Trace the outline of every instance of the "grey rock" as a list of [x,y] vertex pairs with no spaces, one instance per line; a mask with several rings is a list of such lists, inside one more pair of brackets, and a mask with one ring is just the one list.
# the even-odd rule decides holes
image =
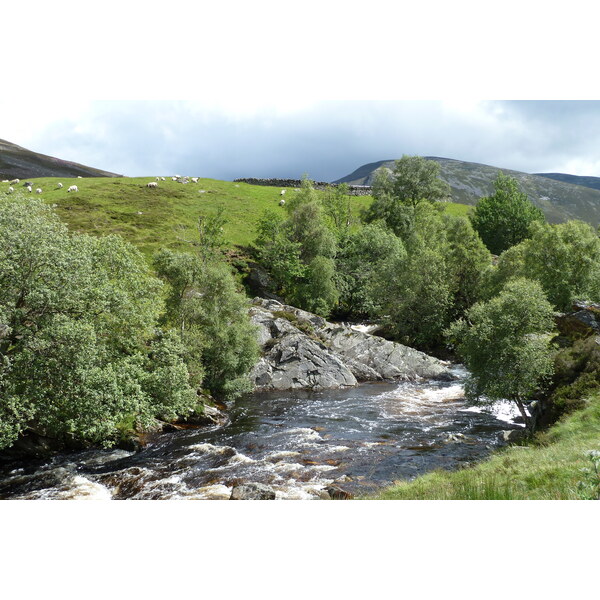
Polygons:
[[246,483],[246,484],[234,486],[229,500],[275,500],[276,494],[272,488],[266,485],[259,483]]
[[510,444],[515,443],[519,443],[527,437],[527,431],[524,429],[515,429],[511,430],[505,430],[499,432],[499,442],[506,443]]
[[400,380],[412,380],[450,377],[447,364],[416,350],[346,326],[333,324],[318,316],[271,299],[256,298],[250,311],[251,320],[257,327],[257,336],[263,351],[263,356],[250,374],[257,391],[297,389],[318,390],[354,386],[359,381]]

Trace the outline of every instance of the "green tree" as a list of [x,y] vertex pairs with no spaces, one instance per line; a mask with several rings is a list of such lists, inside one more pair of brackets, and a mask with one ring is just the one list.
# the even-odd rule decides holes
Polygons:
[[339,309],[342,314],[356,318],[373,317],[377,314],[381,299],[374,289],[388,276],[392,265],[407,255],[401,240],[384,226],[383,222],[375,222],[349,232],[341,238],[336,259],[336,280],[340,292]]
[[170,292],[168,303],[170,310],[165,317],[167,324],[174,326],[179,333],[185,352],[185,359],[194,381],[201,381],[210,392],[221,397],[230,398],[251,390],[251,384],[247,375],[258,359],[259,353],[255,330],[248,316],[246,298],[237,290],[235,282],[226,264],[217,260],[205,260],[200,256],[163,250],[155,256],[154,264],[158,275],[169,284]]
[[494,183],[494,194],[480,199],[470,217],[474,228],[490,251],[495,254],[499,254],[522,241],[528,237],[532,222],[544,222],[544,216],[541,210],[532,204],[526,194],[520,191],[518,182],[515,178],[499,173]]
[[153,277],[140,253],[116,235],[99,238],[70,233],[52,210],[41,201],[16,196],[0,204],[0,447],[8,446],[26,429],[70,442],[112,444],[124,430],[143,429],[153,424],[156,418],[168,419],[198,407],[198,399],[189,381],[189,374],[182,357],[183,349],[169,333],[157,330],[157,319],[163,307],[160,281]]
[[520,278],[509,281],[498,295],[486,302],[477,303],[467,311],[465,318],[454,322],[447,330],[448,341],[454,346],[470,372],[465,389],[468,398],[475,402],[492,403],[499,400],[507,399],[515,402],[526,424],[530,427],[531,422],[525,408],[527,402],[549,379],[553,372],[553,358],[554,354],[550,333],[554,327],[552,306],[548,301],[541,286],[535,281]]
[[497,266],[486,275],[486,296],[492,298],[509,279],[517,277],[527,277],[540,283],[550,301],[557,310],[570,310],[574,299],[584,299],[594,301],[600,300],[600,239],[594,229],[588,224],[578,221],[570,221],[566,223],[554,225],[536,222],[532,225],[530,238],[504,252],[499,258]]
[[283,219],[271,211],[265,213],[260,221],[255,245],[258,257],[277,283],[279,293],[290,302],[306,310],[312,310],[323,316],[327,316],[331,311],[337,302],[338,295],[335,283],[335,271],[332,265],[337,249],[336,236],[332,230],[331,219],[326,215],[319,195],[314,189],[311,182],[305,178],[299,191],[290,197],[285,206],[287,218]]

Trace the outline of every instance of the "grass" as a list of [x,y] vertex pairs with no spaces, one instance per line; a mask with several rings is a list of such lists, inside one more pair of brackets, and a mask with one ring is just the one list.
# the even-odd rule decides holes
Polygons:
[[381,499],[478,500],[531,499],[535,500],[584,499],[588,497],[581,489],[580,483],[586,476],[582,469],[589,468],[591,463],[586,453],[592,450],[600,450],[600,393],[587,398],[585,408],[563,419],[546,432],[538,435],[535,440],[524,446],[513,446],[500,450],[489,459],[475,466],[452,472],[435,471],[409,482],[401,482],[378,493],[374,498]]
[[[281,187],[260,186],[209,179],[199,179],[198,183],[181,184],[170,180],[160,181],[157,189],[145,187],[148,182],[155,181],[155,177],[93,178],[30,178],[34,189],[40,187],[43,191],[41,198],[48,203],[57,205],[56,209],[60,217],[74,231],[102,235],[112,233],[119,234],[139,248],[149,258],[159,248],[184,249],[188,247],[184,239],[194,239],[198,217],[203,214],[215,214],[220,204],[224,207],[228,222],[223,229],[228,246],[248,246],[255,239],[257,222],[265,209],[282,210],[279,205]],[[351,197],[353,214],[357,217],[362,209],[368,207],[373,199],[369,196]],[[466,214],[469,206],[447,203],[446,210],[452,214]],[[9,184],[1,184],[0,199],[7,193]],[[67,193],[69,185],[78,185],[78,192]],[[23,190],[22,182],[14,190]],[[63,183],[62,190],[57,187],[58,181]]]

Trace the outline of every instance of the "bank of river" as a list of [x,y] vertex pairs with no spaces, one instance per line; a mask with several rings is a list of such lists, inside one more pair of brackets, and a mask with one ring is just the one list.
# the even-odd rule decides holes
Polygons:
[[498,431],[517,426],[510,423],[515,414],[504,406],[493,415],[468,407],[463,396],[464,369],[455,368],[456,381],[448,382],[366,384],[350,389],[317,393],[297,392],[256,394],[239,400],[230,408],[231,422],[227,426],[157,435],[150,439],[145,449],[137,453],[121,450],[104,451],[96,450],[60,455],[48,461],[22,461],[4,465],[0,470],[0,498],[29,499],[229,499],[233,485],[257,481],[271,486],[280,499],[311,499],[320,497],[324,488],[333,483],[356,495],[374,491],[397,480],[411,478],[434,469],[453,469],[484,458],[497,445]]

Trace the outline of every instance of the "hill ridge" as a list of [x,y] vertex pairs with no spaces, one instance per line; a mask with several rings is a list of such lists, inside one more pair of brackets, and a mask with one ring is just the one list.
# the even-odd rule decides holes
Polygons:
[[[551,177],[545,174],[532,174],[485,164],[440,157],[426,156],[427,159],[436,161],[440,166],[440,177],[450,185],[453,202],[475,206],[479,198],[493,194],[493,182],[499,172],[515,177],[519,182],[522,189],[536,206],[540,207],[550,222],[562,222],[572,219],[583,220],[595,226],[600,225],[600,178],[582,178],[574,176]],[[392,168],[395,159],[372,162],[361,166],[348,175],[338,179],[332,183],[347,183],[351,185],[372,185],[375,170],[381,166]],[[598,188],[581,184],[590,179],[598,179]]]
[[0,139],[0,179],[46,177],[119,177],[119,174],[91,167],[78,163],[35,152],[3,139]]

